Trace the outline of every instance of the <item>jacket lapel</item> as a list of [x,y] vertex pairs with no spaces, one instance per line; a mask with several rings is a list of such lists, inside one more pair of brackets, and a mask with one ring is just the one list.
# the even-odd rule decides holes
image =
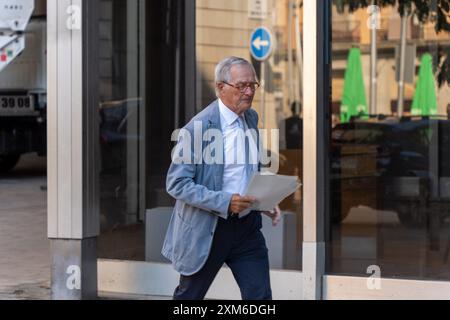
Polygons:
[[[212,107],[208,122],[207,130],[214,129],[216,129],[222,132],[221,122],[220,117],[220,112],[218,100],[217,100],[213,103]],[[221,164],[215,164],[214,167],[214,183],[216,191],[217,191],[221,190],[223,185],[224,163],[224,157],[221,162]]]

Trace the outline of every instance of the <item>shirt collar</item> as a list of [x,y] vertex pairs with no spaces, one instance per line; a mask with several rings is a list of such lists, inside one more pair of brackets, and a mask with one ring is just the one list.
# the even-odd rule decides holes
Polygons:
[[[225,105],[222,101],[223,100],[219,99],[219,108],[221,115],[225,121],[225,124],[228,126],[234,123],[239,117],[238,115],[226,106]],[[243,114],[242,118],[245,119]]]

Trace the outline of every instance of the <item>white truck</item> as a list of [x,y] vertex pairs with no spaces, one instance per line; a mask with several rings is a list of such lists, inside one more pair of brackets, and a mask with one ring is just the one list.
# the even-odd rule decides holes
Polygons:
[[35,0],[0,0],[0,173],[4,173],[14,168],[22,154],[35,152],[41,156],[46,156],[46,26],[45,1],[38,3],[44,7],[40,6],[39,10],[35,10]]

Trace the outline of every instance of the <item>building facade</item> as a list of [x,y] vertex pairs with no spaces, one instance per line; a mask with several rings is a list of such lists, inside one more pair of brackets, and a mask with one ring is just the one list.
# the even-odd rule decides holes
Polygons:
[[[231,55],[245,57],[254,64],[262,85],[256,96],[254,106],[261,119],[260,128],[277,132],[264,147],[275,156],[278,173],[298,176],[304,184],[300,190],[281,203],[283,222],[274,229],[266,219],[263,228],[269,250],[274,299],[309,299],[450,298],[450,239],[448,181],[446,174],[447,106],[450,102],[448,85],[436,86],[437,113],[413,119],[409,117],[419,79],[420,57],[427,52],[433,57],[436,76],[445,71],[446,46],[450,44],[450,35],[433,30],[433,21],[408,20],[407,43],[415,49],[411,84],[406,80],[404,117],[401,122],[397,109],[396,48],[402,38],[397,7],[379,8],[375,71],[378,81],[375,112],[347,124],[338,122],[344,91],[348,52],[352,47],[360,50],[365,92],[368,101],[373,88],[370,73],[372,12],[365,8],[353,12],[337,10],[337,2],[328,1],[263,0],[229,1],[207,0],[47,0],[48,66],[48,232],[52,245],[52,293],[55,298],[95,298],[98,291],[165,296],[171,296],[179,277],[159,252],[174,202],[165,192],[165,178],[174,144],[173,134],[214,99],[214,66],[223,58]],[[229,270],[224,267],[208,293],[208,298],[237,299],[241,296]],[[271,43],[259,43],[272,47],[271,55],[261,62],[250,54],[252,32],[263,26],[272,34]]]

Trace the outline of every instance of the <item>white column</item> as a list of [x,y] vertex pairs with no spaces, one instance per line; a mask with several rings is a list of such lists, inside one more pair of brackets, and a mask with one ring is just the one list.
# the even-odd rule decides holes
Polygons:
[[325,258],[324,227],[325,190],[325,181],[324,162],[328,154],[325,153],[324,143],[326,132],[324,117],[328,107],[327,82],[325,62],[327,58],[323,53],[329,46],[324,40],[327,34],[326,24],[326,5],[329,1],[304,0],[304,7],[304,103],[304,130],[303,135],[304,139],[303,180],[304,201],[303,212],[303,226],[304,230],[303,247],[303,298],[309,300],[322,299],[322,280],[324,272]]
[[96,79],[98,75],[96,49],[98,38],[98,21],[95,17],[98,9],[98,0],[47,0],[47,10],[48,98],[47,112],[48,126],[48,236],[51,240],[52,268],[52,296],[57,299],[78,299],[95,297],[97,285],[96,258],[96,238],[99,232],[97,158],[98,144],[98,101],[97,97],[98,85]]

